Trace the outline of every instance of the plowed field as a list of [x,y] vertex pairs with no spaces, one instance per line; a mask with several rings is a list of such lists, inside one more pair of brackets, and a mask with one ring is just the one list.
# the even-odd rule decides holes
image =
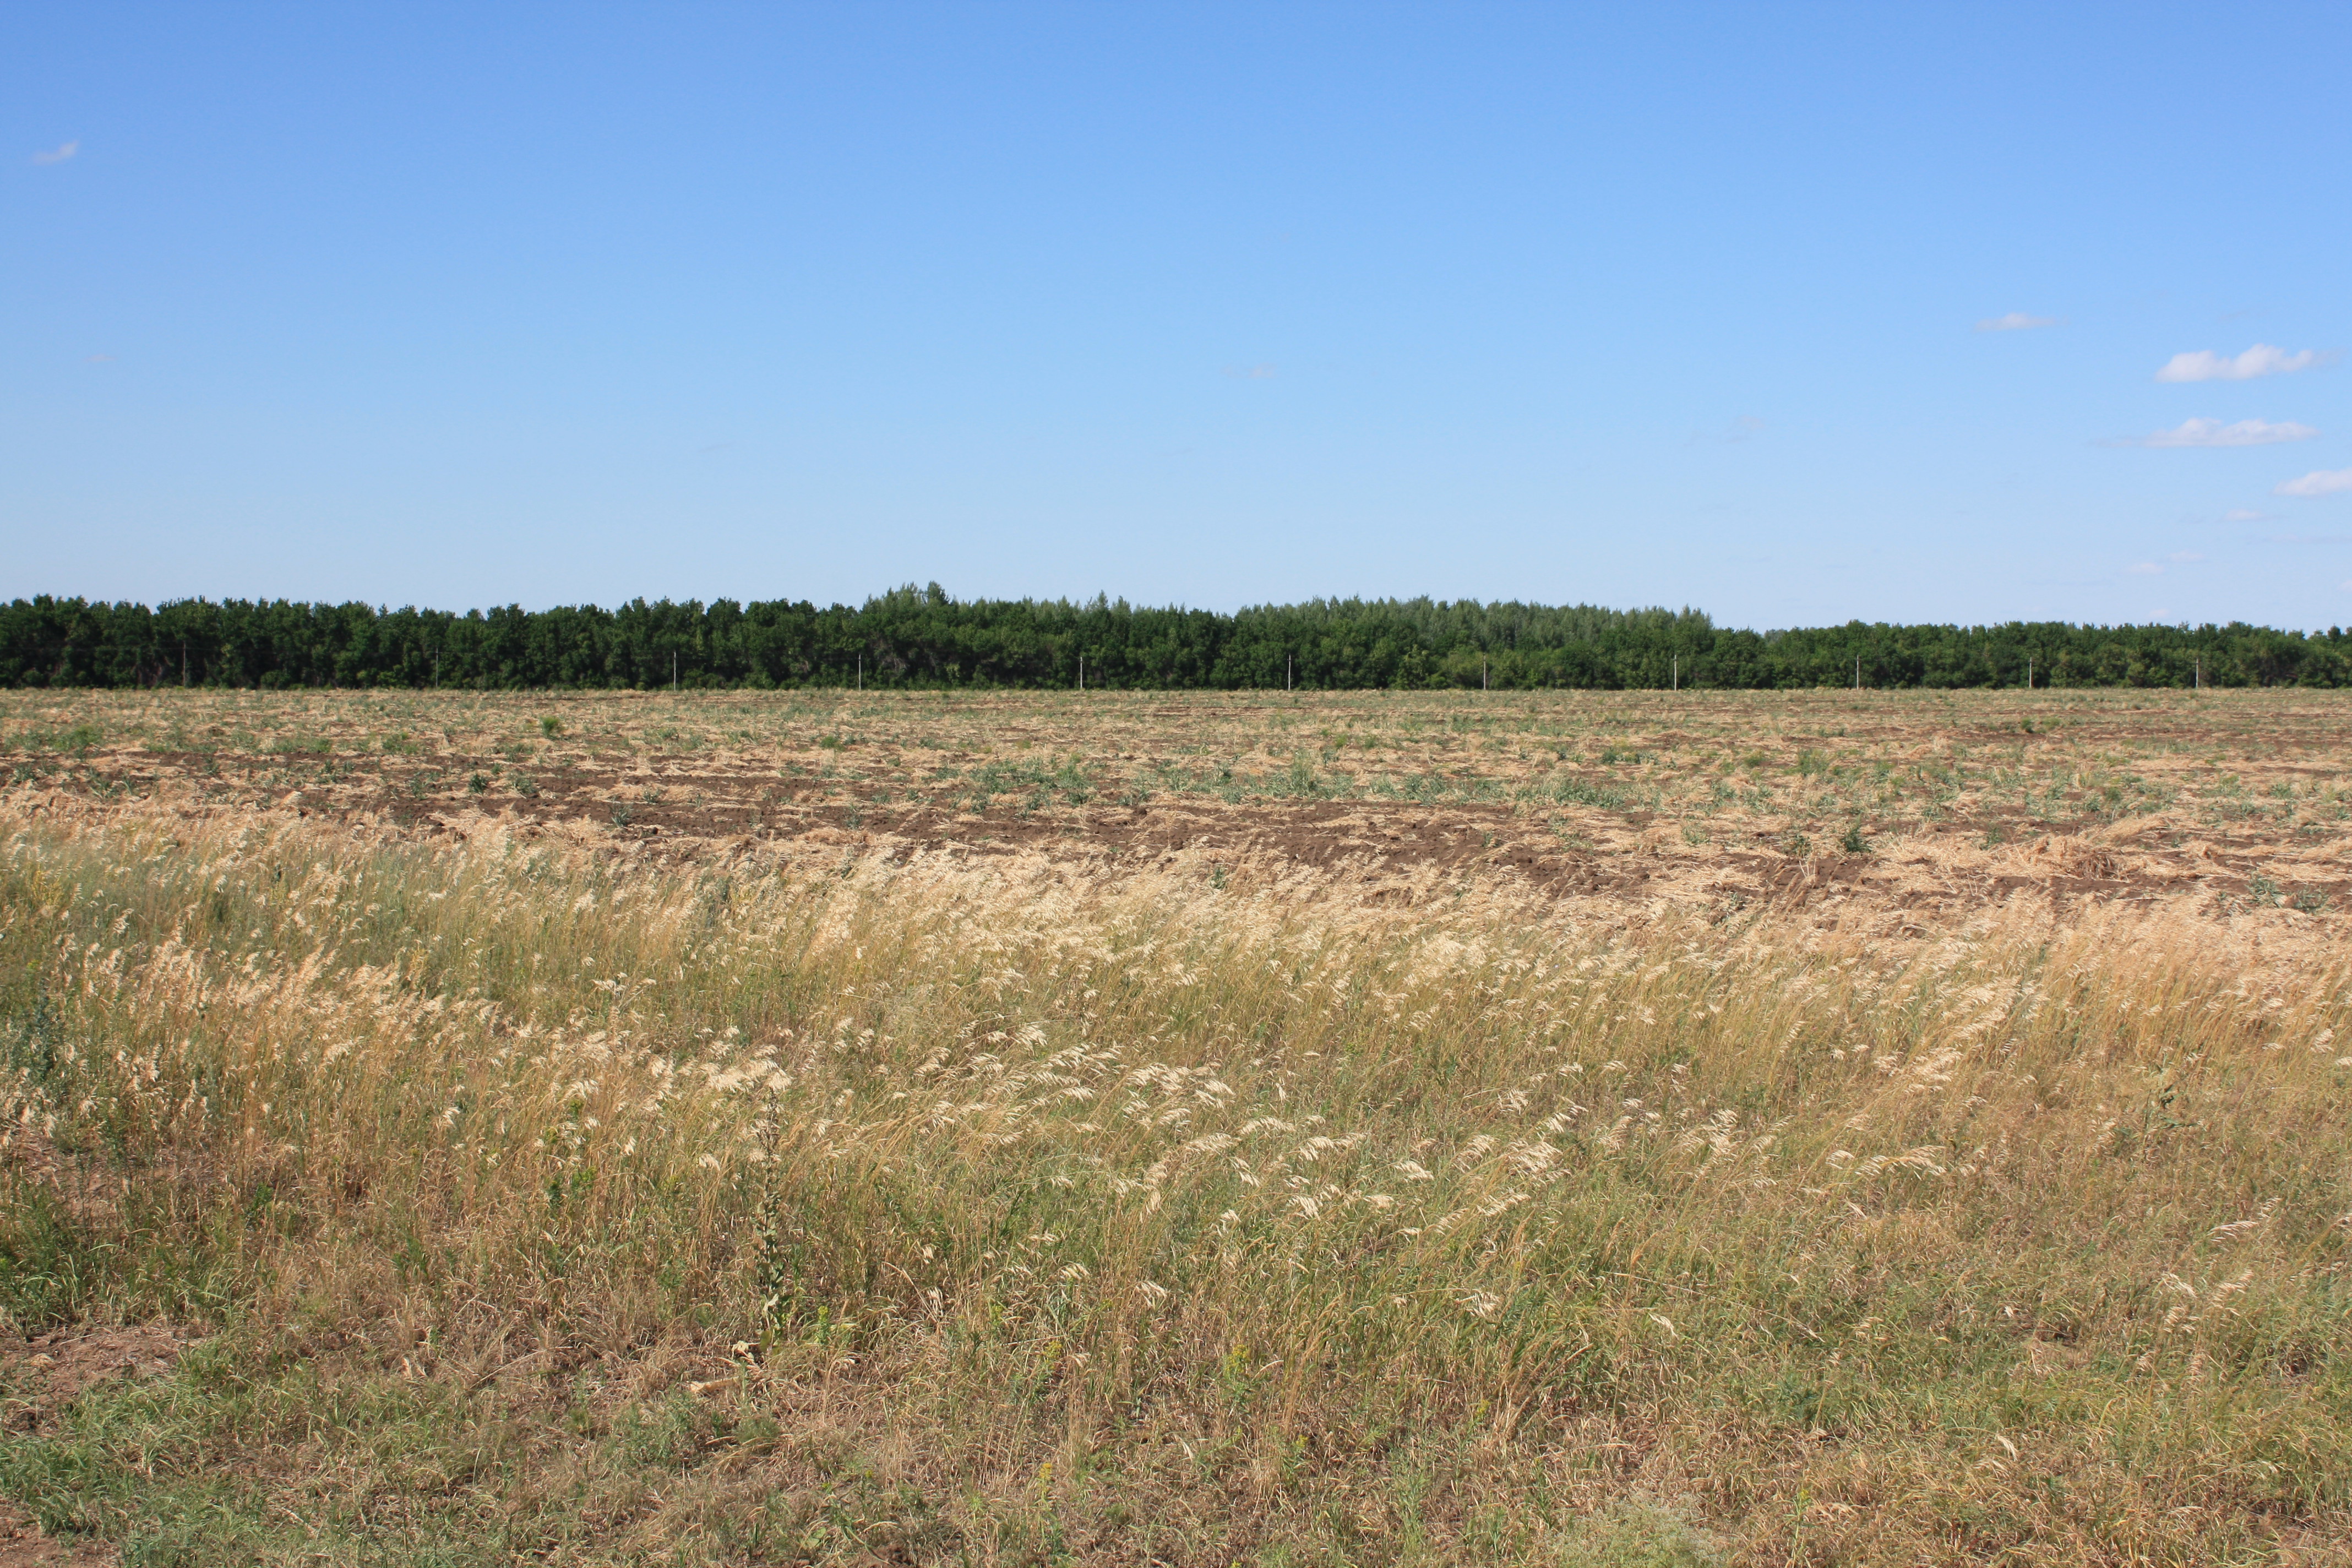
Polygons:
[[15,692],[0,702],[0,760],[18,805],[79,812],[143,801],[194,815],[296,811],[383,835],[551,837],[634,860],[1044,856],[1105,870],[1145,865],[1392,905],[1454,896],[1470,882],[1517,884],[1575,914],[1611,920],[1666,908],[1724,919],[1769,909],[1898,930],[2003,900],[2176,901],[2186,913],[2324,918],[2352,896],[2352,827],[2341,790],[2351,706],[2336,695],[2292,692],[1299,694],[261,694],[165,691],[133,695]]

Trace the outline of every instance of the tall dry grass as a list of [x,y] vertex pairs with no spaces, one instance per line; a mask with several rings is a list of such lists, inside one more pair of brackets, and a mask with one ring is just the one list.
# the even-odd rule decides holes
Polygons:
[[[0,863],[8,984],[4,1300],[19,1325],[158,1312],[239,1326],[240,1343],[430,1384],[501,1458],[443,1475],[482,1526],[548,1556],[761,1560],[744,1531],[783,1557],[882,1552],[915,1561],[2243,1562],[2324,1554],[2352,1523],[2347,1363],[2346,953],[2332,942],[2273,952],[2221,928],[2095,912],[2063,926],[2022,909],[1898,950],[1761,926],[1585,935],[1500,899],[1386,914],[1151,875],[1076,879],[1041,862],[983,871],[940,860],[635,874],[524,846],[381,847],[287,821],[240,829],[15,823]],[[693,1438],[644,1458],[648,1411]]]

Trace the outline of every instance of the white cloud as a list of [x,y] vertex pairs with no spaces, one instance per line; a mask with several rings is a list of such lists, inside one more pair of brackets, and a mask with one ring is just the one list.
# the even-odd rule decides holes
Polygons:
[[2249,509],[2241,508],[2232,510],[2226,513],[2224,521],[2233,522],[2247,522],[2271,520],[2274,514]]
[[2118,442],[2113,444],[2155,448],[2232,447],[2267,445],[2312,438],[2320,433],[2315,428],[2290,421],[2274,423],[2253,418],[2226,425],[2216,419],[2191,417],[2177,427],[2155,432],[2144,437]]
[[2164,568],[2154,562],[2142,562],[2125,568],[2127,574],[2146,575],[2162,574]]
[[2309,350],[2290,353],[2275,346],[2258,343],[2231,359],[2206,350],[2175,354],[2154,376],[2158,383],[2191,383],[2216,380],[2242,380],[2280,374],[2289,374],[2331,363],[2337,356]]
[[2058,319],[2036,316],[2019,311],[2012,311],[1999,317],[1984,319],[1975,324],[1974,330],[1980,332],[1990,331],[2005,331],[2051,327],[2061,323]]
[[79,141],[68,141],[53,150],[37,152],[31,155],[31,163],[44,165],[60,163],[73,158],[79,151]]
[[2274,493],[2298,497],[2317,497],[2352,489],[2352,468],[2336,470],[2315,470],[2299,479],[2283,482],[2275,487]]
[[2190,551],[2179,551],[2172,553],[2167,558],[2175,563],[2193,563],[2202,562],[2205,558],[2200,552]]

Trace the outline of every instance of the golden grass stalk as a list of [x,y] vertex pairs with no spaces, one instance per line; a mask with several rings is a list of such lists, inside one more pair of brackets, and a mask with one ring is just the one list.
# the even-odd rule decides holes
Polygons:
[[[810,1389],[849,1406],[898,1472],[943,1496],[962,1551],[1050,1520],[1132,1549],[1139,1497],[1183,1541],[1321,1552],[1412,1526],[1454,1560],[1563,1553],[1655,1506],[1738,1558],[2202,1562],[2346,1529],[2347,1513],[2345,952],[2105,910],[2065,924],[2012,908],[1940,939],[1871,947],[1791,927],[1584,933],[1475,896],[1436,910],[1340,911],[1184,876],[1075,877],[1041,860],[978,870],[935,856],[810,875],[751,859],[690,876],[634,873],[531,847],[382,847],[290,822],[244,829],[130,819],[101,828],[14,823],[0,864],[13,1030],[1,1095],[12,1313],[26,1326],[95,1311],[256,1316],[388,1344],[464,1393],[667,1355],[679,1381],[806,1424]],[[792,1445],[687,1485],[629,1527],[639,1544],[689,1540],[754,1477],[791,1471]],[[68,1237],[76,1271],[30,1269],[38,1234]]]

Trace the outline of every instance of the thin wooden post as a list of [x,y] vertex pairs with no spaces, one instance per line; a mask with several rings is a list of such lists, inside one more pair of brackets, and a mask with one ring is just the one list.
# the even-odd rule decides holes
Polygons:
[[1679,686],[1678,674],[1678,655],[1673,657],[1671,675],[1671,689],[1678,692]]

